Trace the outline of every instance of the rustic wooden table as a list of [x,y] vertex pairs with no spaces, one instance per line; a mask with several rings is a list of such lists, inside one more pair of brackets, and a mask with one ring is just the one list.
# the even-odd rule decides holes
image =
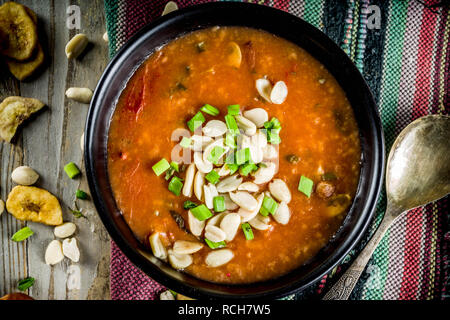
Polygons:
[[[53,267],[44,263],[45,246],[54,238],[52,227],[36,223],[25,223],[17,220],[5,211],[0,217],[0,296],[17,290],[18,281],[29,276],[37,280],[27,293],[36,299],[109,299],[109,237],[95,211],[92,202],[83,200],[80,206],[86,211],[87,219],[74,217],[68,208],[72,203],[76,188],[88,190],[85,176],[75,180],[69,179],[62,168],[67,162],[74,161],[84,172],[84,166],[80,144],[80,138],[84,128],[88,105],[78,103],[65,98],[65,90],[70,87],[88,87],[93,90],[108,61],[108,51],[107,44],[102,38],[105,31],[103,0],[78,1],[24,0],[20,2],[34,10],[38,16],[40,40],[47,52],[48,63],[45,69],[33,79],[21,83],[11,76],[4,66],[0,64],[0,100],[12,95],[37,98],[47,104],[46,108],[19,130],[14,145],[4,142],[0,143],[0,196],[4,201],[14,184],[10,177],[13,169],[21,165],[27,165],[35,169],[41,176],[35,186],[45,188],[58,197],[62,205],[64,221],[74,221],[78,228],[76,235],[82,256],[77,264],[67,259]],[[90,44],[86,53],[80,59],[68,61],[64,52],[65,46],[69,39],[77,33],[84,33],[90,38]],[[81,24],[79,30],[66,28],[67,8],[71,5],[78,5],[81,13]],[[67,281],[72,269],[71,264],[80,267],[81,283],[80,289],[68,290]],[[16,243],[10,240],[11,236],[26,224],[36,233],[25,241]]]

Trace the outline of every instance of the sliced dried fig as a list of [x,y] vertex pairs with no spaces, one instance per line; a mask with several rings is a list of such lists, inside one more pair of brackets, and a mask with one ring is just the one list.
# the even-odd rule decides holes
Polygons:
[[28,14],[34,23],[36,25],[37,25],[38,19],[37,14],[31,9],[30,8],[23,5],[23,6],[25,9],[25,10]]
[[11,191],[6,202],[7,211],[13,215],[16,219],[43,223],[49,225],[59,225],[63,223],[61,206],[57,198],[46,190],[40,188],[29,186],[16,186]]
[[36,27],[36,25],[24,6],[13,2],[8,2],[0,6],[0,29],[2,34],[6,36],[6,39],[0,49],[0,53],[8,57],[18,60],[25,60],[31,57],[35,49],[38,42],[38,37]]
[[31,59],[24,61],[18,61],[13,59],[7,58],[6,63],[12,75],[19,80],[24,80],[29,77],[43,64],[45,56],[44,57],[44,52],[40,44],[38,43],[37,47]]
[[36,112],[42,108],[45,104],[38,100],[33,98],[25,98],[16,96],[12,96],[5,99],[0,104],[0,138],[6,141],[10,142],[16,132],[18,126],[32,114]]

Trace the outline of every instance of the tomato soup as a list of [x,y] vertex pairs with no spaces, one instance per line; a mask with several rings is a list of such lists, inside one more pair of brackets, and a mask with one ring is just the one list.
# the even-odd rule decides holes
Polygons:
[[[187,34],[158,49],[138,68],[121,95],[111,122],[108,144],[108,166],[111,184],[118,207],[137,238],[156,256],[183,272],[217,283],[251,283],[278,277],[307,262],[327,243],[340,226],[355,195],[359,179],[361,154],[358,129],[351,106],[343,90],[323,65],[301,48],[283,39],[262,31],[239,27],[216,27]],[[257,140],[261,142],[260,146],[251,145]]]

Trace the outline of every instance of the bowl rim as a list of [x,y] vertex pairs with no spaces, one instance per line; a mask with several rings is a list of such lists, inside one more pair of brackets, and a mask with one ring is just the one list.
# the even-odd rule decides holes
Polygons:
[[[85,127],[84,146],[84,154],[86,175],[93,202],[101,219],[111,238],[130,261],[151,278],[169,288],[191,297],[212,299],[223,298],[246,298],[255,299],[259,298],[270,299],[283,297],[302,290],[316,282],[340,263],[362,238],[372,219],[381,190],[384,178],[385,164],[385,154],[384,137],[381,120],[378,113],[374,99],[366,82],[354,64],[341,48],[336,44],[321,31],[303,20],[286,12],[270,7],[249,3],[227,2],[216,2],[191,6],[170,13],[157,19],[138,30],[117,52],[105,69],[96,87],[89,109]],[[352,72],[357,78],[353,80],[361,85],[365,95],[371,129],[374,140],[374,157],[377,161],[372,163],[373,168],[368,185],[368,198],[362,206],[357,221],[342,244],[338,246],[331,259],[327,259],[319,272],[315,272],[316,268],[305,279],[301,285],[297,282],[286,285],[282,287],[249,294],[243,293],[238,295],[213,291],[204,288],[196,287],[171,277],[160,270],[128,243],[118,226],[114,222],[102,197],[102,192],[96,173],[96,158],[92,153],[95,134],[95,121],[98,117],[102,107],[101,101],[105,93],[105,86],[112,78],[130,52],[141,44],[149,33],[161,30],[178,20],[182,20],[211,11],[221,11],[224,10],[250,10],[253,14],[262,13],[275,16],[279,19],[302,26],[305,32],[312,34],[311,38],[318,39],[317,43],[324,45],[338,55],[346,67],[353,68]],[[219,284],[218,287],[230,287],[230,285],[223,285]],[[244,288],[248,285],[236,285]],[[349,212],[353,211],[354,202]],[[357,192],[361,183],[361,175]],[[289,273],[293,273],[298,269],[294,269]]]

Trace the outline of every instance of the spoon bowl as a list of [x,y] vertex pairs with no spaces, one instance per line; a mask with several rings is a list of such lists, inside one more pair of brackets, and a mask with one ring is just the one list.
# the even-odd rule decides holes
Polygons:
[[390,152],[387,164],[386,183],[387,200],[404,211],[423,205],[441,198],[450,192],[450,120],[450,116],[430,115],[418,119],[406,127],[396,139]]
[[372,254],[388,229],[397,218],[409,210],[439,199],[447,195],[450,191],[450,116],[438,115],[430,115],[417,119],[404,128],[395,141],[390,151],[387,164],[386,177],[387,209],[384,216],[376,232],[359,255],[347,270],[325,295],[323,300],[346,300],[350,295]]

